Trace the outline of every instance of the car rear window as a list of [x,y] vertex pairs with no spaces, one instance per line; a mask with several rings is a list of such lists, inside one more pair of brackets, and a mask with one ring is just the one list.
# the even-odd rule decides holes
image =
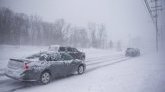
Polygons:
[[65,51],[67,49],[65,47],[61,47],[60,46],[59,51]]
[[67,48],[67,51],[72,52],[74,51],[73,48],[69,48],[71,47]]

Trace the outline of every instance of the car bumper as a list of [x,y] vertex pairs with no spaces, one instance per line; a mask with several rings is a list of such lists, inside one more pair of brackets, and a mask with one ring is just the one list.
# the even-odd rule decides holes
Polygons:
[[8,69],[5,71],[5,75],[10,78],[21,81],[37,81],[38,79],[34,76],[32,75],[30,71],[24,71],[20,72],[11,70],[12,69]]

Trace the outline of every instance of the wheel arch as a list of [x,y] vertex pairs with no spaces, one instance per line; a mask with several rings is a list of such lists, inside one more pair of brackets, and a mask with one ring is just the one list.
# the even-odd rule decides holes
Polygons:
[[78,65],[78,67],[83,66],[84,68],[85,69],[86,69],[86,65],[81,63],[81,64]]
[[42,71],[41,74],[45,72],[51,73],[50,74],[52,77],[52,74],[50,70],[48,69],[46,69]]

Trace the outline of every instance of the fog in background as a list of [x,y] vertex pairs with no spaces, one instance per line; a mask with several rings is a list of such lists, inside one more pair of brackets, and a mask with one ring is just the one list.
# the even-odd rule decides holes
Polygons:
[[31,15],[36,15],[41,17],[43,21],[52,22],[52,24],[55,20],[59,19],[63,19],[68,23],[69,23],[74,26],[82,27],[87,28],[88,24],[91,23],[102,24],[104,25],[107,32],[107,37],[108,41],[113,40],[111,41],[116,42],[120,41],[123,47],[135,47],[142,48],[148,50],[155,50],[155,27],[146,8],[143,0],[0,0],[0,7],[6,7],[17,13],[24,13],[30,16]]

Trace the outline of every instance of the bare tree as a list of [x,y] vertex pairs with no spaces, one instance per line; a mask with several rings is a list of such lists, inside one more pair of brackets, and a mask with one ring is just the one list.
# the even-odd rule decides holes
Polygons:
[[21,45],[25,44],[34,45],[49,45],[53,44],[66,45],[70,45],[78,47],[85,47],[104,48],[106,45],[106,30],[104,24],[98,25],[95,23],[90,23],[89,22],[87,30],[85,27],[74,27],[70,25],[72,24],[66,23],[64,19],[59,19],[57,20],[53,23],[47,22],[42,20],[42,18],[38,16],[28,16],[22,13],[15,13],[10,10],[11,9],[4,8],[0,8],[0,44],[4,44]]
[[110,40],[109,43],[109,48],[112,49],[114,45],[112,40]]
[[102,23],[100,26],[99,24],[98,32],[99,30],[98,35],[98,40],[99,42],[98,43],[100,48],[104,48],[106,44],[106,38],[107,40],[106,36],[107,38],[106,33],[105,27]]
[[117,49],[118,51],[122,51],[121,41],[117,41]]

